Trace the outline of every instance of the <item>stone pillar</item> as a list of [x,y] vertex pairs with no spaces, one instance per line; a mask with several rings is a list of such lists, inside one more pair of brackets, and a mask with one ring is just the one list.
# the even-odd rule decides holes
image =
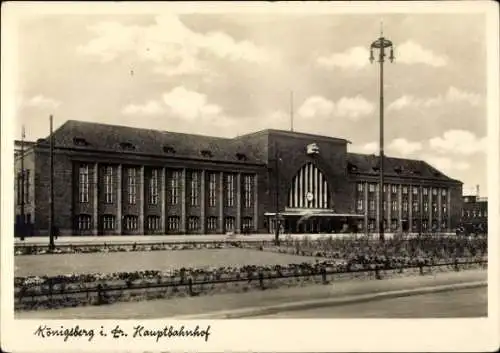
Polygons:
[[369,219],[368,215],[369,213],[368,194],[368,182],[364,182],[364,188],[363,186],[364,194],[364,230],[366,235],[370,234],[369,233]]
[[123,207],[122,200],[123,191],[122,174],[122,166],[120,163],[117,167],[117,174],[116,185],[117,183],[116,192],[116,228],[115,233],[118,235],[122,235],[122,211]]
[[394,232],[392,228],[392,195],[391,184],[387,184],[387,193],[386,197],[387,201],[387,213],[386,211],[387,218],[387,224],[389,228],[389,233],[390,233]]
[[258,196],[258,183],[259,179],[257,173],[254,177],[254,183],[253,187],[254,197],[253,203],[254,207],[254,218],[253,216],[254,222],[254,231],[258,233],[259,227],[259,214],[258,209],[259,211]]
[[447,228],[448,232],[449,232],[453,231],[451,229],[451,189],[449,188],[447,188],[447,195],[446,193],[447,201]]
[[180,182],[181,186],[181,213],[179,230],[181,234],[186,234],[186,221],[187,217],[186,212],[186,198],[187,194],[186,189],[186,169],[184,168],[181,173],[181,178]]
[[399,232],[403,232],[402,211],[403,210],[402,189],[403,186],[400,183],[397,188],[398,196],[398,230]]
[[408,219],[408,233],[412,233],[413,231],[413,192],[414,186],[412,185],[408,185],[409,190],[408,199],[408,203],[409,211],[408,209],[409,214]]
[[423,223],[423,201],[424,200],[423,195],[423,186],[420,186],[419,191],[419,228],[421,233],[423,233],[422,225]]
[[428,202],[429,206],[428,211],[428,231],[431,231],[432,229],[433,212],[432,201],[432,187],[429,187],[428,190]]
[[236,208],[235,233],[241,233],[242,214],[242,210],[241,183],[241,173],[238,173],[236,177]]
[[438,188],[438,201],[437,205],[438,209],[438,231],[440,232],[444,231],[442,229],[442,189],[440,188]]
[[99,163],[95,163],[94,166],[93,180],[92,184],[93,196],[93,222],[92,235],[96,236],[99,235]]
[[218,199],[219,209],[219,222],[218,227],[219,229],[219,233],[224,234],[224,173],[220,171],[219,176],[219,195]]
[[206,232],[206,173],[203,169],[200,173],[200,224],[201,228],[200,230],[201,234],[205,234]]
[[160,186],[161,218],[161,226],[160,224],[162,234],[166,234],[167,225],[167,221],[166,202],[167,204],[166,195],[166,168],[162,167],[160,175]]
[[375,188],[376,200],[376,226],[375,228],[376,232],[380,232],[380,218],[381,214],[380,205],[380,193],[378,189],[377,188],[381,186],[377,184],[376,184]]
[[139,205],[138,229],[138,233],[141,235],[144,235],[145,215],[145,168],[142,164],[139,169],[139,196],[138,200],[139,202],[138,207]]

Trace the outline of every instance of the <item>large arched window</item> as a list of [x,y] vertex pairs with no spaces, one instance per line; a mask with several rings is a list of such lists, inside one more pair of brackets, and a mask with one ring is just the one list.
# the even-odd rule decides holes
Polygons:
[[327,180],[324,174],[312,163],[308,163],[301,168],[294,178],[289,190],[288,207],[293,208],[313,208],[324,209],[329,208],[329,193]]

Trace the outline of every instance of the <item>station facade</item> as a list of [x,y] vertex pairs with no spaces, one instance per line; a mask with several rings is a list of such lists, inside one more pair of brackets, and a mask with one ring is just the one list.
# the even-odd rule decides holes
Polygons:
[[[380,213],[378,198],[379,160],[378,156],[348,153],[348,140],[282,130],[265,130],[233,138],[221,138],[118,126],[69,120],[53,133],[54,149],[54,223],[62,235],[107,235],[245,233],[273,233],[278,220],[283,233],[377,232],[380,218],[384,215],[386,232],[452,231],[460,221],[462,204],[462,183],[447,176],[423,161],[385,157],[385,210]],[[48,137],[28,145],[23,155],[25,177],[21,178],[21,155],[16,154],[16,224],[22,222],[20,209],[24,199],[25,222],[32,226],[32,235],[48,235],[50,200],[50,151]],[[24,179],[24,188],[19,187]]]

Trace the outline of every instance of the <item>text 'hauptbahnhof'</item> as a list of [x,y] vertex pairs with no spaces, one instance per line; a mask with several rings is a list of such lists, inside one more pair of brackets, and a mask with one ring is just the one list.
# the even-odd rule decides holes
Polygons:
[[[348,153],[349,140],[281,130],[265,130],[232,138],[222,138],[69,120],[52,133],[53,151],[54,224],[62,235],[195,234],[226,233],[274,233],[278,218],[284,233],[329,233],[342,232],[377,233],[381,215],[378,196],[379,170],[379,156]],[[432,231],[448,232],[453,230],[460,221],[462,202],[462,183],[447,176],[424,161],[386,157],[384,161],[384,214],[385,233]],[[30,144],[16,159],[16,224],[21,221],[20,203],[23,203],[25,221],[32,226],[32,235],[48,235],[50,204],[50,152],[49,137]],[[21,178],[21,159],[26,174]]]

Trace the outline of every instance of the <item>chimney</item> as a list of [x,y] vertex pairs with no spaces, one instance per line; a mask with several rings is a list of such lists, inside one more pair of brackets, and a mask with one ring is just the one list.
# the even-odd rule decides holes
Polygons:
[[480,187],[478,183],[476,186],[476,195],[478,199],[480,196]]

